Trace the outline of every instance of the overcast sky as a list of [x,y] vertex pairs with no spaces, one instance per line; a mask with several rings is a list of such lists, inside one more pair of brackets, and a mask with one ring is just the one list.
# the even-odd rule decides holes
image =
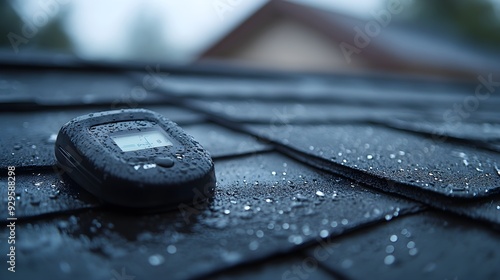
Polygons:
[[[32,0],[28,1],[14,1],[18,11],[28,20],[41,11],[54,11],[52,18],[64,14],[65,27],[75,44],[77,54],[87,58],[93,58],[122,59],[128,55],[131,32],[138,24],[138,13],[158,23],[159,28],[153,36],[148,37],[147,41],[153,40],[167,44],[169,54],[179,61],[185,60],[201,51],[223,35],[265,3],[268,0],[173,0],[169,1],[161,0],[74,0],[70,2],[66,0],[51,0],[45,1]],[[385,0],[345,0],[341,1],[323,0],[293,0],[298,2],[307,3],[360,16],[366,16],[371,11],[380,9]],[[44,2],[62,3],[53,8],[48,10],[40,5]]]

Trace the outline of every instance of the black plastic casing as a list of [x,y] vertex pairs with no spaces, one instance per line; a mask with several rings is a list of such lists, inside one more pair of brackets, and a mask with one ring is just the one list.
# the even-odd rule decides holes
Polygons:
[[[197,142],[183,131],[177,124],[154,112],[142,109],[126,109],[90,114],[78,117],[65,124],[60,130],[56,140],[55,155],[59,166],[68,176],[82,187],[105,202],[126,207],[145,208],[174,208],[183,203],[190,204],[209,198],[213,195],[216,180],[213,162],[208,152]],[[135,132],[158,128],[163,130],[169,137],[173,145],[134,151],[123,152],[111,138],[112,133]],[[173,166],[167,167],[156,165],[155,161],[158,157],[167,158],[173,160]]]

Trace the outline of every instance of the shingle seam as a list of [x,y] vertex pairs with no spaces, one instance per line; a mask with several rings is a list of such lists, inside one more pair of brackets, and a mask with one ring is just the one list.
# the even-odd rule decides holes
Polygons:
[[[269,260],[276,259],[282,257],[289,256],[289,254],[298,252],[302,254],[306,254],[305,251],[318,245],[320,242],[313,239],[309,241],[285,251],[280,251],[270,255],[261,258],[253,259],[239,263],[230,267],[225,268],[214,271],[208,274],[202,275],[193,279],[204,279],[209,277],[213,277],[219,275],[224,274],[227,270],[237,268],[243,268],[249,266],[254,266],[257,264],[265,262]],[[354,232],[375,226],[377,226],[387,221],[383,218],[369,222],[360,224],[360,225],[347,229],[340,233],[330,234],[328,237],[320,239],[323,241],[330,238],[336,238],[345,236],[346,234],[350,234]],[[418,214],[428,210],[424,207],[412,207],[405,211],[401,211],[399,216],[391,220],[401,219],[405,217]],[[338,273],[338,277],[343,274]],[[346,277],[340,279],[350,279]]]

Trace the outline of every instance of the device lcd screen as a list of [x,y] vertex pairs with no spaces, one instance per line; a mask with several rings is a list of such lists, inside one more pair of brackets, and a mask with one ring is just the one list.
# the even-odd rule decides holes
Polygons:
[[141,150],[151,148],[168,146],[172,146],[173,144],[169,139],[165,132],[159,129],[153,129],[149,130],[129,132],[120,132],[114,135],[109,136],[118,146],[124,152]]

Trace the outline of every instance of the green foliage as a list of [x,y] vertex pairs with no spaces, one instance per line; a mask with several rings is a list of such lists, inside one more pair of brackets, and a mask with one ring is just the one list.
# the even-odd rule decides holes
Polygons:
[[19,17],[13,10],[9,2],[7,1],[0,1],[0,47],[5,48],[10,48],[10,42],[8,36],[9,32],[18,31],[20,25],[22,25],[22,21]]
[[[36,49],[42,49],[61,52],[70,52],[72,48],[71,42],[63,28],[64,10],[61,10],[56,16],[52,18],[48,16],[49,20],[47,24],[39,27],[34,25],[33,22],[24,22],[27,21],[32,21],[34,17],[21,18],[12,7],[12,3],[8,1],[0,1],[0,48],[9,49],[16,51],[16,49],[21,52]],[[23,31],[27,25],[32,26],[31,30],[35,29],[35,32],[31,31],[31,36],[26,35]],[[15,40],[19,44],[13,47],[11,40]],[[11,36],[15,36],[15,39]]]
[[427,25],[428,24],[435,26],[445,26],[452,29],[459,34],[476,41],[477,43],[494,47],[500,47],[500,6],[493,3],[494,0],[413,0],[409,6],[407,16],[419,24]]

